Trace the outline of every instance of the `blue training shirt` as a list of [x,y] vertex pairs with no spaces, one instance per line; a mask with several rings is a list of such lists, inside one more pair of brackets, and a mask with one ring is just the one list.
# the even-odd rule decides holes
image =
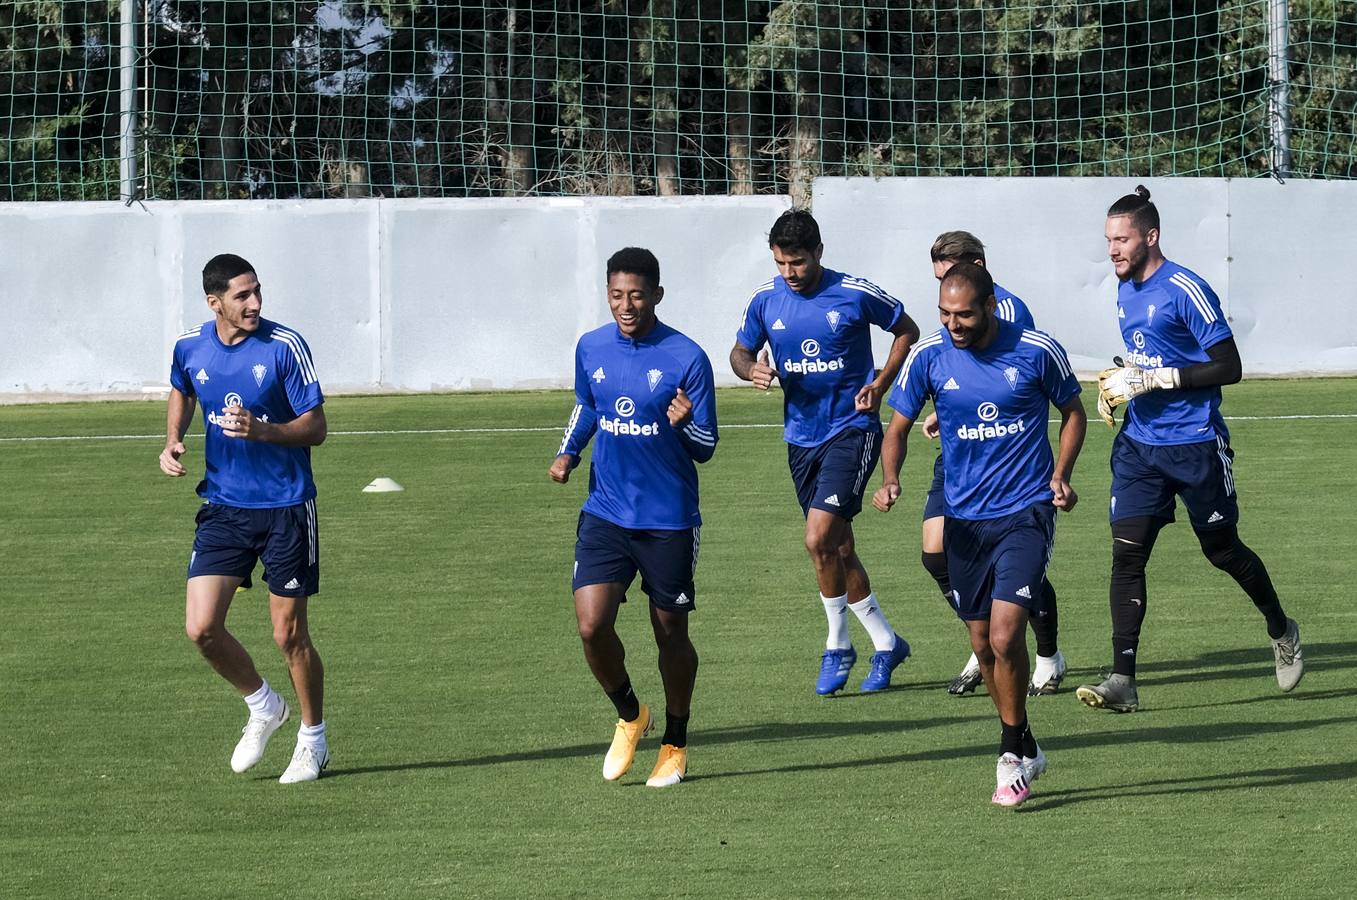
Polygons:
[[[711,459],[718,439],[712,366],[706,354],[694,341],[658,320],[650,332],[636,341],[624,336],[614,323],[584,334],[576,345],[575,405],[558,452],[577,458],[595,433],[599,432],[590,467],[588,496],[582,510],[622,527],[636,529],[679,530],[700,525],[696,463]],[[692,403],[692,418],[679,430],[670,425],[666,410],[681,386]]]
[[199,401],[205,420],[205,477],[196,492],[210,502],[242,508],[281,508],[301,503],[316,496],[308,447],[288,447],[225,436],[217,420],[227,407],[238,404],[263,421],[284,424],[325,402],[309,348],[299,333],[261,317],[257,331],[231,347],[220,342],[213,319],[183,333],[176,342],[169,381],[176,390]]
[[957,349],[945,328],[925,337],[913,347],[888,398],[889,405],[908,418],[916,420],[925,402],[931,398],[938,416],[945,472],[944,507],[949,517],[978,520],[998,518],[1054,498],[1049,484],[1054,472],[1054,461],[1047,433],[1048,403],[1061,408],[1081,391],[1064,349],[1046,333],[999,320],[997,337],[983,350]]
[[751,297],[735,340],[742,346],[756,353],[766,341],[784,393],[784,441],[796,446],[815,447],[849,427],[870,428],[879,424],[878,414],[854,410],[855,395],[875,377],[870,334],[871,324],[890,332],[904,312],[899,301],[869,281],[824,268],[814,294],[802,295],[790,289],[780,275],[762,286]]
[[[1208,348],[1233,336],[1216,294],[1201,276],[1167,259],[1151,277],[1138,284],[1129,280],[1121,283],[1118,290],[1118,318],[1125,346],[1124,362],[1144,368],[1178,368],[1209,361]],[[1219,386],[1200,388],[1150,391],[1130,401],[1122,428],[1129,437],[1150,445],[1176,445],[1214,440],[1218,434],[1228,440],[1228,431],[1219,410],[1222,394]]]
[[1036,327],[1032,314],[1024,302],[1018,297],[996,283],[994,289],[996,300],[996,307],[995,314],[999,318],[1017,325],[1022,328],[1035,329]]

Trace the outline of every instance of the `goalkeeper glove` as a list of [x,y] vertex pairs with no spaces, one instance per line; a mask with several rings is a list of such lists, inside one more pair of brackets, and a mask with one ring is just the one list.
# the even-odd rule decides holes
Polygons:
[[1128,403],[1136,397],[1151,390],[1175,388],[1180,387],[1180,374],[1178,368],[1162,368],[1146,369],[1134,366],[1125,366],[1120,357],[1113,357],[1116,367],[1103,370],[1099,375],[1098,384],[1099,388],[1098,411],[1103,421],[1111,427],[1115,427],[1113,411],[1117,407]]

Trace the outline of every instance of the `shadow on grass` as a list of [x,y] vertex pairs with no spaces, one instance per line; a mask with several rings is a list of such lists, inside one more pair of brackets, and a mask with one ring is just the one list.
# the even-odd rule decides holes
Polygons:
[[1188,794],[1255,789],[1313,783],[1350,781],[1357,776],[1357,759],[1343,762],[1214,774],[1184,778],[1157,779],[1136,783],[1128,783],[1046,792],[1034,796],[1017,811],[1021,813],[1046,811],[1073,803],[1108,800],[1120,803],[1130,798],[1170,795],[1177,797]]
[[[846,722],[776,722],[744,727],[703,729],[694,743],[705,747],[719,745],[830,739],[844,737],[897,733],[903,736],[928,728],[942,728],[974,722],[992,716],[992,706],[980,713],[966,716],[950,716],[924,720],[906,720],[898,719]],[[602,757],[608,748],[605,740],[592,743],[467,758],[327,769],[326,779],[343,776],[414,770],[472,767],[594,756]]]
[[[1211,651],[1189,659],[1142,662],[1137,664],[1137,684],[1142,687],[1163,684],[1176,684],[1252,678],[1266,678],[1276,676],[1269,647],[1251,647]],[[1303,653],[1307,671],[1322,669],[1326,671],[1357,668],[1357,642],[1341,642],[1303,643]],[[1104,676],[1098,669],[1070,669],[1067,681],[1076,673],[1086,674],[1090,681]]]

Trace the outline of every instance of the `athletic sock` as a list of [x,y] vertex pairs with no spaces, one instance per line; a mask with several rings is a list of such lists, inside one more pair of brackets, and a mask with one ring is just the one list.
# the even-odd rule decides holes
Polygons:
[[843,650],[850,649],[852,645],[848,629],[847,612],[847,594],[830,598],[820,593],[820,598],[824,606],[828,622],[828,634],[826,640],[826,650]]
[[276,715],[282,702],[282,698],[272,690],[267,680],[263,680],[261,687],[255,692],[243,698],[246,703],[252,716],[263,718],[271,718]]
[[1020,724],[1014,725],[1001,721],[1002,728],[1000,754],[1010,753],[1018,757],[1023,756],[1023,736],[1027,729],[1026,719]]
[[606,692],[610,700],[614,703],[620,719],[629,722],[636,720],[640,713],[640,704],[628,679],[618,691]]
[[862,600],[848,605],[871,637],[876,652],[890,651],[894,648],[896,638],[893,630],[880,608],[873,592]]
[[942,552],[932,553],[925,551],[921,555],[922,564],[937,584],[942,594],[951,602],[951,587],[949,574],[946,561],[946,555]]
[[680,717],[666,711],[666,727],[661,743],[681,748],[686,746],[686,732],[689,719],[687,715]]
[[326,724],[324,720],[315,725],[301,725],[298,734],[298,745],[308,746],[322,754],[327,748]]
[[1031,759],[1036,757],[1038,750],[1038,746],[1026,720],[1024,720],[1021,731],[1021,755],[1025,758]]
[[1140,631],[1145,615],[1146,602],[1144,593],[1134,596],[1118,596],[1120,585],[1114,581],[1112,587],[1111,615],[1113,628],[1112,642],[1113,656],[1113,672],[1134,678]]
[[1041,588],[1042,600],[1040,608],[1032,613],[1029,621],[1036,641],[1037,655],[1044,657],[1053,657],[1058,651],[1058,617],[1055,590],[1048,580],[1043,579]]
[[1287,619],[1265,566],[1256,553],[1240,541],[1232,554],[1227,571],[1243,589],[1266,620],[1269,637],[1275,640],[1283,636],[1287,628]]

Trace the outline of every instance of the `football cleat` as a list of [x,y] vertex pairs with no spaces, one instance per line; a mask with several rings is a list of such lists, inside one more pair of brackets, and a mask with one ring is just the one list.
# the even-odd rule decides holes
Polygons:
[[318,748],[305,744],[298,744],[288,767],[279,779],[279,783],[286,784],[314,781],[318,779],[331,760],[328,747]]
[[667,744],[662,744],[656,765],[645,784],[650,787],[666,787],[675,785],[681,782],[686,774],[687,747],[682,748]]
[[1272,641],[1275,661],[1277,683],[1283,692],[1288,692],[1295,688],[1303,676],[1304,668],[1298,624],[1288,617],[1286,633],[1280,638]]
[[258,763],[263,757],[267,744],[272,736],[289,717],[290,710],[285,700],[280,699],[278,710],[273,717],[264,717],[251,715],[242,731],[242,735],[233,752],[230,763],[232,770],[238,773],[247,771]]
[[653,721],[648,706],[640,704],[638,717],[630,722],[619,718],[616,724],[614,736],[603,765],[603,777],[609,781],[614,781],[622,777],[631,768],[639,740],[653,728]]
[[948,683],[947,690],[949,694],[962,695],[975,691],[983,682],[983,675],[976,657],[973,653],[968,662],[961,672]]
[[850,647],[846,649],[828,649],[823,652],[820,672],[815,685],[816,693],[820,695],[830,695],[840,690],[846,685],[849,673],[857,659],[856,651]]
[[1012,753],[1006,752],[999,757],[996,769],[996,788],[992,796],[992,803],[1005,807],[1017,807],[1030,797],[1030,784],[1024,760]]
[[1081,702],[1093,708],[1103,708],[1117,713],[1132,712],[1138,710],[1138,695],[1134,678],[1123,675],[1113,674],[1097,685],[1083,685],[1076,690],[1076,695]]
[[1033,697],[1045,694],[1055,694],[1066,672],[1067,666],[1062,653],[1058,649],[1053,656],[1049,657],[1036,656],[1036,664],[1028,686],[1028,695]]
[[1022,768],[1029,785],[1039,779],[1047,771],[1047,758],[1038,744],[1035,757],[1023,756],[1021,762]]
[[895,643],[891,649],[874,653],[870,661],[870,670],[860,687],[861,692],[874,692],[884,690],[889,687],[893,671],[910,656],[911,649],[907,641],[895,633]]

